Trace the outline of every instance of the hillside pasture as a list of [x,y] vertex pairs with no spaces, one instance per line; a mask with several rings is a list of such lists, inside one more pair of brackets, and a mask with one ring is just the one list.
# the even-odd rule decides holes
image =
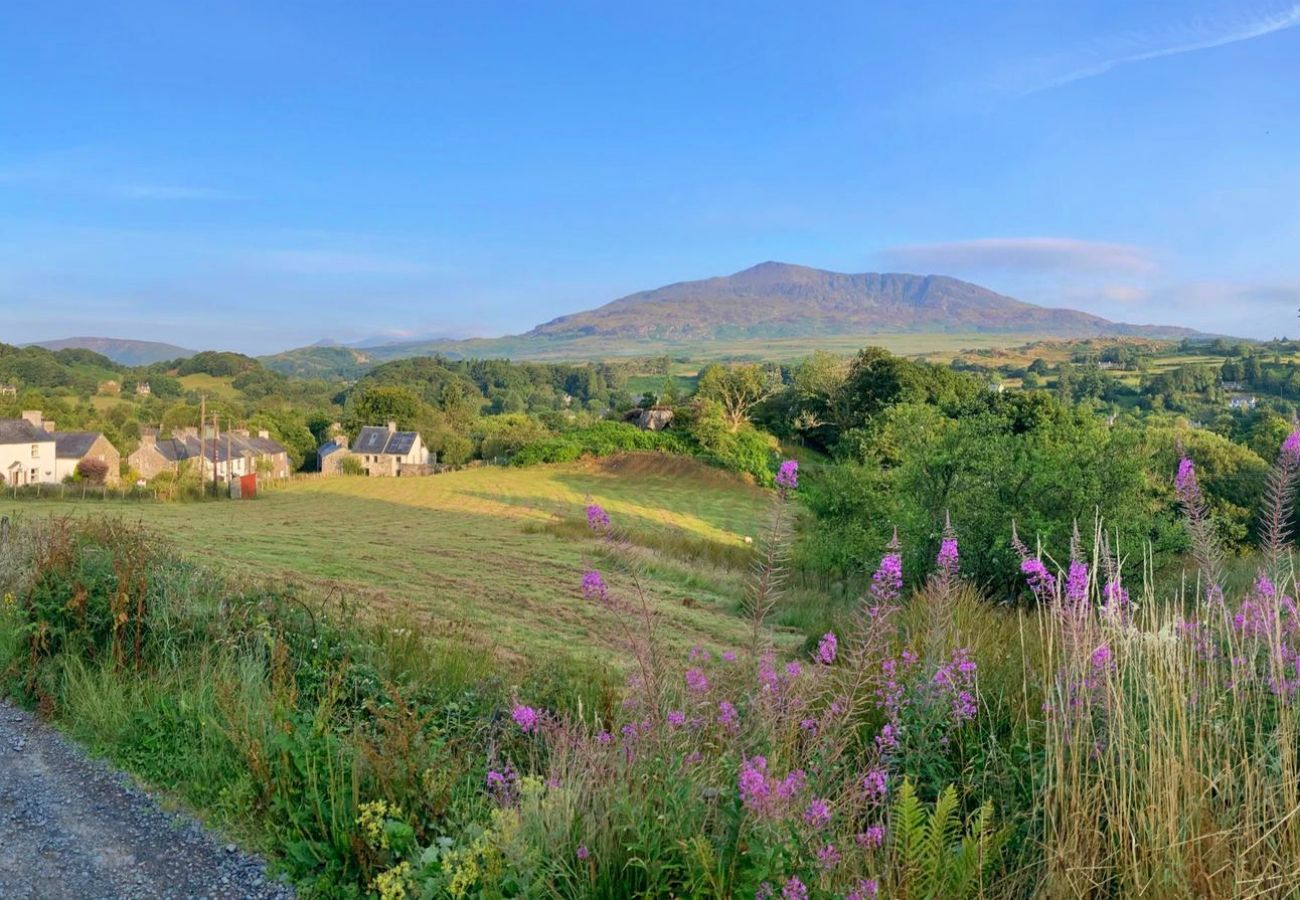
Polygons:
[[609,613],[580,597],[579,582],[584,567],[600,568],[615,591],[632,592],[633,585],[585,526],[585,503],[599,502],[627,533],[630,545],[617,553],[636,559],[669,643],[679,650],[698,643],[718,647],[741,641],[744,629],[736,608],[752,551],[743,538],[758,537],[770,494],[729,474],[689,460],[648,455],[630,455],[603,460],[527,468],[484,467],[419,479],[320,478],[297,480],[264,493],[257,501],[176,504],[127,502],[51,502],[8,504],[11,515],[117,516],[146,524],[171,537],[183,551],[224,572],[254,579],[283,579],[306,588],[311,595],[356,602],[369,614],[439,632],[458,633],[504,659],[542,659],[555,654],[609,658],[621,645]]

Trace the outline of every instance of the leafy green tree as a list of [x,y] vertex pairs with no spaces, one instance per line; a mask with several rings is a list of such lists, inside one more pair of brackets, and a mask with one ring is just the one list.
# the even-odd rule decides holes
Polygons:
[[399,429],[407,430],[413,427],[423,412],[423,405],[417,396],[406,388],[386,386],[371,386],[363,389],[350,398],[345,411],[343,425],[350,435],[355,437],[362,427],[368,425],[381,425],[389,421],[396,421]]
[[749,364],[727,367],[715,363],[706,367],[699,375],[696,392],[701,399],[716,403],[727,426],[733,431],[739,430],[741,426],[749,421],[752,409],[778,389],[779,381],[773,369],[753,364]]

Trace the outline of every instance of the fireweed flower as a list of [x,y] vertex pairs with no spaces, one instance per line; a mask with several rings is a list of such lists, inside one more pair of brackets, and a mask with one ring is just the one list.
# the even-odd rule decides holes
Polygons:
[[1112,652],[1108,645],[1100,645],[1091,653],[1091,661],[1095,670],[1102,670],[1108,667],[1112,660]]
[[957,577],[959,570],[959,556],[958,543],[956,537],[945,537],[941,542],[941,546],[936,558],[936,565],[942,578],[949,581]]
[[854,890],[845,896],[845,900],[877,900],[879,893],[879,882],[875,879],[866,879],[858,882]]
[[1040,603],[1048,603],[1055,597],[1056,587],[1055,579],[1047,569],[1042,560],[1036,557],[1029,557],[1021,562],[1021,571],[1025,576],[1028,584],[1032,592]]
[[867,773],[863,780],[863,787],[869,800],[876,802],[883,801],[888,795],[888,775],[886,770],[882,768],[876,768]]
[[591,529],[598,532],[606,529],[610,526],[611,521],[608,515],[599,504],[592,503],[586,507],[587,522]]
[[729,662],[733,662],[737,660],[737,654],[733,651],[726,651],[722,653],[721,657],[724,661]]
[[685,676],[685,682],[690,690],[697,693],[703,693],[709,690],[709,681],[703,672],[697,669],[691,669],[686,671]]
[[743,761],[738,778],[739,793],[743,805],[752,810],[761,811],[766,805],[771,793],[771,788],[766,775],[767,763],[765,757],[757,756]]
[[818,850],[817,855],[819,862],[824,869],[828,871],[834,868],[840,862],[841,856],[833,844],[827,844]]
[[897,552],[890,552],[883,556],[877,569],[873,576],[869,591],[872,599],[878,606],[890,606],[900,599],[902,591],[902,564],[901,555]]
[[588,570],[584,574],[581,584],[582,594],[586,599],[604,601],[608,596],[607,586],[599,572],[595,570]]
[[804,821],[815,828],[822,828],[829,824],[832,816],[827,802],[821,798],[812,798],[804,814]]
[[589,853],[588,848],[584,845],[580,845],[576,851],[577,858],[584,861],[589,858]]
[[806,786],[806,774],[801,770],[796,769],[790,772],[776,787],[777,797],[784,801],[788,801],[793,799],[803,792]]
[[883,846],[885,835],[885,828],[881,825],[873,825],[868,827],[865,831],[856,836],[855,840],[858,845],[866,849],[877,849]]
[[782,892],[782,896],[783,900],[807,900],[808,896],[808,889],[797,876],[791,876],[784,885]]
[[802,673],[802,666],[796,661],[792,661],[786,665],[785,670],[786,674],[792,679],[798,678]]
[[781,462],[775,481],[777,487],[786,490],[793,490],[797,488],[798,484],[798,462],[792,459]]
[[833,632],[828,632],[821,639],[818,646],[816,657],[817,662],[828,666],[833,664],[836,658],[838,646],[838,642],[836,636]]
[[1107,581],[1102,590],[1103,606],[1103,612],[1109,615],[1121,615],[1125,613],[1130,603],[1129,594],[1118,580]]
[[728,701],[724,700],[718,703],[718,715],[717,719],[718,723],[724,727],[729,728],[735,726],[738,720],[737,711],[733,704]]
[[530,733],[537,730],[539,723],[539,716],[536,710],[531,707],[522,705],[516,705],[512,711],[512,717],[514,721],[524,733]]
[[667,721],[670,726],[679,727],[683,725],[686,721],[684,713],[675,710],[669,712],[667,716]]
[[1089,575],[1087,564],[1073,559],[1069,565],[1067,577],[1065,599],[1071,608],[1078,608],[1086,604],[1088,595]]

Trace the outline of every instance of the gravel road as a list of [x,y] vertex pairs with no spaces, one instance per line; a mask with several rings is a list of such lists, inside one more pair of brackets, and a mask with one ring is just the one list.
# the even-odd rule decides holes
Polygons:
[[125,776],[92,759],[32,715],[0,699],[0,897],[5,900],[131,898],[293,898],[291,888],[267,878],[263,862],[222,842],[192,818],[164,811]]

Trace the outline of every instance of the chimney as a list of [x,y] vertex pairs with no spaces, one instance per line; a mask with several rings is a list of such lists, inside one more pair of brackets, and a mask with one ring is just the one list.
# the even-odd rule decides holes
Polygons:
[[349,446],[349,437],[345,432],[341,432],[332,439],[336,445],[343,450],[347,450]]
[[25,410],[21,413],[21,418],[33,426],[39,429],[43,427],[43,416],[41,411]]
[[42,424],[43,428],[46,433],[53,433],[55,430],[55,422],[50,420],[43,420]]
[[396,421],[391,420],[387,422],[387,429],[390,434],[397,432],[397,425]]
[[140,441],[141,447],[151,447],[156,446],[157,440],[157,433],[151,429],[142,431]]
[[263,439],[270,440],[269,431],[264,429],[258,431],[258,438]]

